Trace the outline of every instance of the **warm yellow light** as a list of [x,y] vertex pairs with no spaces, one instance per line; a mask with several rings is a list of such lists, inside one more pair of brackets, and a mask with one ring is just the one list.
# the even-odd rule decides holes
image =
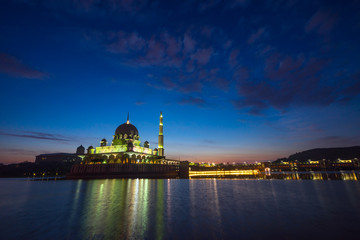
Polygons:
[[227,171],[223,170],[215,171],[189,171],[189,176],[222,176],[241,175],[255,175],[259,174],[259,170],[255,169],[256,170],[231,170]]

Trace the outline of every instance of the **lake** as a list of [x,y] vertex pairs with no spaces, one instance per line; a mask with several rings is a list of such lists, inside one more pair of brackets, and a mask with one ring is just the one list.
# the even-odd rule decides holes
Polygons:
[[331,239],[358,238],[360,234],[360,182],[356,181],[266,180],[206,179],[124,179],[33,181],[28,179],[0,179],[0,239],[7,239],[266,239]]

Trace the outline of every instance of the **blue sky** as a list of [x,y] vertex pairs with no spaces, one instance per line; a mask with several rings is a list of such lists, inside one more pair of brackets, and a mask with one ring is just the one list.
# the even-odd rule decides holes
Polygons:
[[2,85],[0,97],[0,162],[7,163],[34,160],[36,154],[56,152],[74,152],[79,144],[98,146],[102,137],[111,140],[117,126],[125,122],[129,111],[131,121],[138,129],[142,141],[148,140],[153,148],[157,146],[159,112],[163,110],[164,120],[165,152],[168,157],[203,162],[245,162],[274,160],[292,153],[319,147],[338,147],[359,145],[360,94],[360,4],[356,1],[269,1],[231,0],[198,1],[84,0],[40,1],[15,0],[3,2],[0,11],[0,78]]

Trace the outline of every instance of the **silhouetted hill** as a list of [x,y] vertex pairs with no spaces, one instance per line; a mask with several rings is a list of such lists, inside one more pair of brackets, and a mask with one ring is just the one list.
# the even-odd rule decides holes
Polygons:
[[297,160],[301,162],[305,162],[309,159],[314,160],[320,160],[324,159],[329,160],[335,160],[339,158],[342,159],[351,159],[356,158],[360,159],[360,146],[354,146],[352,147],[330,148],[321,148],[313,149],[297,153],[291,155],[287,158],[282,158],[275,161],[275,162],[284,161],[293,161]]

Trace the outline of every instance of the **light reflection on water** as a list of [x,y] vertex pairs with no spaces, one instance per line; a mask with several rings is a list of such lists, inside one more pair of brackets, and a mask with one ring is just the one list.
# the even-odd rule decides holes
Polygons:
[[[263,174],[263,173],[251,175],[222,175],[217,177],[219,179],[271,179],[294,180],[347,180],[356,181],[360,179],[360,174],[359,170],[354,171],[350,170],[345,171],[307,171],[303,172],[299,171],[299,172],[295,171],[287,172],[274,172]],[[191,176],[190,179],[198,179],[205,178],[216,177],[216,176]]]
[[356,181],[317,181],[247,180],[180,180],[120,179],[61,181],[30,181],[22,179],[0,179],[0,233],[3,239],[236,239],[240,238],[253,239],[275,238],[280,239],[326,238],[330,239],[359,236],[360,196],[360,183]]

